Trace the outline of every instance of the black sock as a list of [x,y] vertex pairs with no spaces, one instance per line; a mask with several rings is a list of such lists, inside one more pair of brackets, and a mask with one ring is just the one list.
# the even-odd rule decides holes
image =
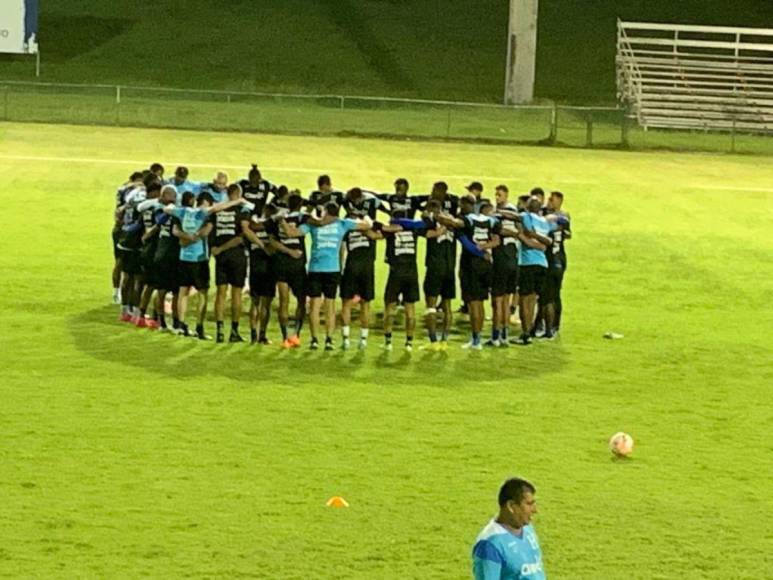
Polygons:
[[287,325],[283,324],[280,324],[280,328],[283,339],[283,340],[287,340]]
[[223,323],[222,321],[218,321],[216,322],[216,326],[217,334],[219,335],[223,333]]
[[392,341],[392,333],[390,332],[391,333],[386,333],[384,334],[385,342],[387,343],[391,343]]
[[258,336],[257,329],[253,328],[252,328],[250,332],[251,338],[252,341],[256,341]]
[[412,335],[408,335],[407,337],[406,335],[406,344],[412,344],[413,340],[413,336]]
[[332,343],[332,339],[328,334],[326,337],[326,341],[324,342],[329,343],[333,344]]
[[231,325],[231,333],[234,334],[238,334],[239,326],[239,322],[232,322]]
[[185,335],[188,335],[189,333],[189,329],[187,325],[188,324],[178,322],[179,326],[178,328],[183,331]]
[[264,329],[260,330],[259,336],[260,340],[265,340],[266,338],[266,333]]
[[140,317],[143,318],[144,318],[146,314],[146,310],[144,309],[140,309]]
[[161,315],[158,316],[158,319],[160,327],[165,328],[167,328],[165,317],[162,313]]
[[179,319],[175,316],[174,318],[173,316],[173,328],[176,329],[177,329],[181,328],[181,324]]
[[196,333],[199,335],[203,335],[204,333],[204,329],[203,324],[197,324],[196,327]]

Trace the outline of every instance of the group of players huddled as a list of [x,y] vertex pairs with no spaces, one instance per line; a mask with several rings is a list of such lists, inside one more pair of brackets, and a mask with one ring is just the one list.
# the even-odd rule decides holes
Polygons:
[[[564,243],[571,235],[569,216],[562,210],[563,194],[555,190],[547,197],[539,187],[511,203],[506,185],[496,185],[493,201],[485,198],[482,183],[474,182],[467,186],[468,195],[453,195],[445,182],[436,182],[428,195],[409,195],[409,182],[402,178],[395,180],[393,193],[377,193],[354,187],[345,192],[335,190],[328,175],[318,177],[317,189],[304,198],[299,191],[267,182],[254,164],[245,180],[229,183],[228,174],[219,171],[211,183],[189,182],[187,167],[178,167],[172,179],[164,180],[164,167],[156,162],[148,170],[135,172],[118,190],[113,235],[115,262],[113,273],[114,303],[121,303],[121,320],[135,325],[209,340],[204,328],[210,284],[210,257],[215,257],[215,313],[217,342],[243,342],[239,329],[244,286],[248,284],[251,301],[249,319],[252,344],[271,344],[268,333],[273,300],[278,293],[278,319],[283,348],[298,348],[308,308],[312,349],[320,348],[321,312],[325,319],[325,350],[332,350],[337,318],[336,299],[340,289],[343,349],[349,349],[352,310],[359,307],[360,349],[366,348],[370,323],[370,303],[375,298],[376,245],[384,242],[389,273],[384,293],[384,348],[392,350],[394,312],[400,305],[405,311],[406,350],[412,350],[416,320],[415,304],[421,299],[417,251],[420,237],[426,238],[424,278],[425,318],[430,350],[446,349],[451,329],[458,274],[463,304],[460,310],[469,314],[472,335],[462,348],[505,347],[511,344],[528,345],[534,337],[551,340],[560,328],[562,279],[567,266]],[[484,304],[492,297],[491,337],[483,343]],[[186,325],[189,297],[197,293],[195,333]],[[509,337],[510,317],[517,309],[520,321],[519,337]],[[223,328],[228,295],[231,299],[229,337]],[[168,328],[164,305],[171,294],[172,326]],[[291,294],[297,305],[291,314]]]

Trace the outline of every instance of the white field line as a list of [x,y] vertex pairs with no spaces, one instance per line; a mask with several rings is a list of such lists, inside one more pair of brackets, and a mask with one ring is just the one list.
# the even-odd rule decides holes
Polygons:
[[[122,165],[131,166],[135,168],[146,167],[150,165],[151,161],[145,160],[114,159],[96,158],[45,156],[0,154],[0,160],[17,161],[35,161],[61,163],[101,164],[114,165]],[[174,167],[182,165],[190,168],[242,170],[246,172],[246,164],[239,165],[179,162],[166,162],[168,167]],[[463,175],[444,175],[443,179],[485,180],[505,182],[522,180],[525,176],[491,176],[467,174]],[[331,172],[330,169],[268,166],[261,166],[261,170],[268,172],[273,171],[277,172],[304,173],[319,175]],[[553,180],[562,183],[587,185],[597,183],[597,181],[579,180],[564,178],[558,178]],[[370,174],[378,174],[391,175],[384,171],[371,171]],[[437,178],[436,174],[419,173],[421,175]]]

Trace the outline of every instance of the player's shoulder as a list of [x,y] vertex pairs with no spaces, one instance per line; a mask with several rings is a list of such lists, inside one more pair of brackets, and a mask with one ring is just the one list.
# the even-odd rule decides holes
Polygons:
[[495,519],[491,519],[481,530],[476,539],[476,543],[483,541],[495,542],[500,538],[509,534],[509,533],[501,524],[497,523]]

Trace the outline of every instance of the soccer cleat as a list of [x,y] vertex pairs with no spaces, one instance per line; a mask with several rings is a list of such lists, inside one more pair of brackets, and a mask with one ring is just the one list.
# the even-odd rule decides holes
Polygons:
[[466,349],[470,349],[473,347],[473,343],[471,339],[470,341],[465,343],[460,347],[463,349],[468,350]]
[[480,351],[484,348],[483,347],[481,343],[475,343],[471,345],[470,349],[473,350]]
[[271,345],[272,343],[273,342],[266,337],[260,337],[257,342],[262,345]]
[[516,343],[516,344],[521,345],[530,345],[532,341],[530,336],[528,333],[524,333],[522,334],[521,334]]
[[147,326],[147,321],[145,317],[141,316],[136,318],[136,320],[135,325],[139,328],[146,328]]
[[488,339],[484,344],[484,346],[489,347],[499,347],[501,343],[502,342],[498,339]]
[[389,343],[385,343],[382,345],[382,349],[386,351],[391,351],[393,350],[393,346],[391,342]]
[[541,340],[550,341],[554,340],[554,334],[551,332],[547,331],[537,337]]
[[344,338],[342,344],[342,350],[347,351],[345,350],[349,350],[350,346],[350,339],[346,338]]
[[130,323],[132,320],[131,314],[127,313],[122,313],[119,318],[119,321],[124,322]]
[[237,332],[232,332],[229,337],[229,343],[238,343],[245,342],[243,337]]
[[159,322],[153,319],[146,319],[146,327],[152,330],[160,329],[161,327]]
[[212,337],[204,332],[202,331],[203,332],[199,332],[196,334],[196,338],[203,341],[211,341]]
[[500,339],[499,346],[501,348],[509,348],[509,344],[508,340],[504,339],[502,339],[501,341]]
[[360,339],[358,346],[359,350],[363,350],[367,348],[367,340],[363,339]]
[[225,342],[225,338],[223,333],[219,332],[216,335],[216,342],[219,343],[223,343]]
[[412,352],[413,348],[413,344],[411,343],[406,343],[404,347],[405,351],[408,352]]
[[335,348],[332,342],[327,342],[326,340],[324,348],[325,351],[331,351],[335,350]]
[[319,344],[317,340],[313,338],[310,344],[310,350],[318,350],[319,348]]
[[291,339],[286,339],[281,343],[281,347],[284,349],[290,349],[295,348],[295,345],[289,340]]
[[299,336],[295,335],[291,337],[288,340],[293,347],[297,347],[301,346],[301,341]]

